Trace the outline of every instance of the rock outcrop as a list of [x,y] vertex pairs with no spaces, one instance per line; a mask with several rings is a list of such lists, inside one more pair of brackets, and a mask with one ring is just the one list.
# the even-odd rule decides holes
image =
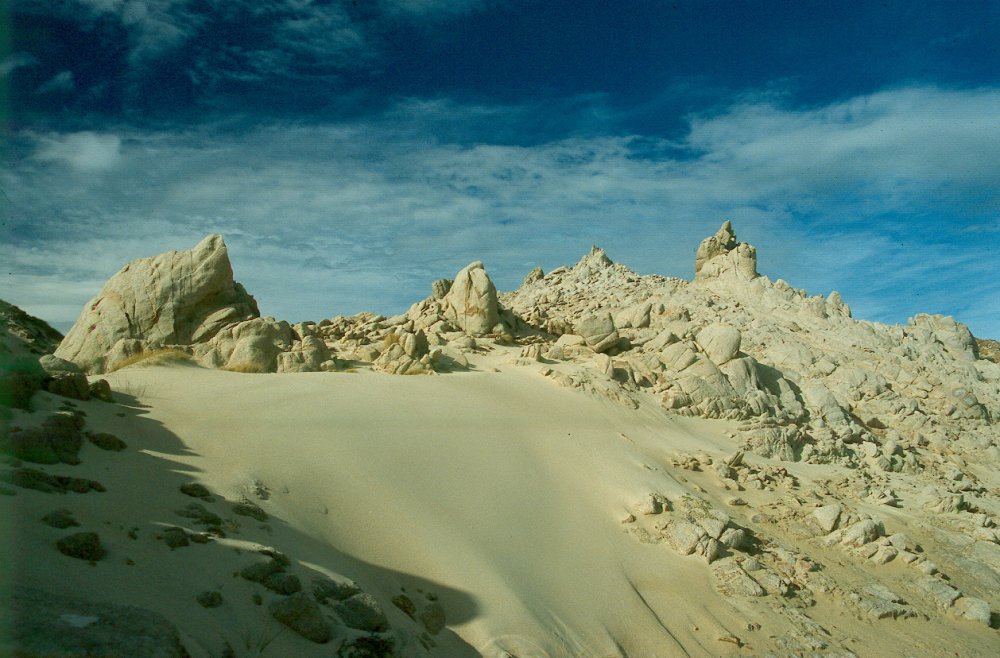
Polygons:
[[121,341],[141,341],[142,349],[153,349],[169,345],[189,345],[208,342],[225,327],[260,316],[256,302],[234,278],[225,243],[221,235],[210,235],[189,251],[172,251],[158,256],[132,261],[108,281],[98,295],[86,305],[82,314],[55,351],[57,356],[77,364],[88,373],[102,373],[115,366],[107,358]]
[[700,280],[721,277],[734,277],[744,281],[753,279],[759,276],[756,269],[756,249],[748,244],[738,242],[730,220],[726,221],[715,235],[705,239],[698,247],[695,264],[696,279]]
[[499,322],[497,291],[480,261],[475,261],[459,271],[449,289],[443,298],[443,317],[468,335],[482,335],[492,332]]

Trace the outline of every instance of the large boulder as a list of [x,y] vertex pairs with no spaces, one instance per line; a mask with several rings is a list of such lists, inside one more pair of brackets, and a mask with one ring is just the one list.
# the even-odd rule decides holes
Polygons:
[[442,300],[443,314],[446,320],[470,335],[482,335],[492,332],[495,326],[500,322],[498,298],[496,289],[480,261],[476,261],[463,268],[456,276],[454,281]]
[[105,372],[109,365],[106,356],[120,340],[141,340],[150,348],[168,345],[188,345],[209,341],[225,326],[260,316],[256,302],[239,283],[235,282],[225,243],[221,235],[210,235],[189,251],[172,251],[153,257],[132,261],[110,279],[95,298],[88,302],[79,318],[56,350],[56,356],[74,362],[90,374]]
[[725,221],[716,234],[703,240],[698,247],[695,264],[696,280],[700,280],[723,277],[734,277],[739,280],[748,281],[760,276],[756,269],[756,249],[748,244],[738,242],[730,221]]
[[610,313],[605,313],[585,316],[575,324],[574,329],[575,333],[583,338],[587,345],[597,353],[604,353],[619,344],[620,336]]

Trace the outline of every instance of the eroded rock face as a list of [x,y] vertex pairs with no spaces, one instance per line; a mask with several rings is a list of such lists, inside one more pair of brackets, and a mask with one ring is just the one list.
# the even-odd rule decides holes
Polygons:
[[56,350],[56,356],[74,362],[90,374],[104,372],[115,364],[108,363],[107,355],[119,341],[141,340],[148,349],[166,345],[187,345],[206,342],[214,337],[223,327],[259,316],[257,304],[241,285],[235,282],[225,243],[220,235],[210,235],[189,251],[172,251],[153,257],[132,261],[108,281],[99,294],[86,305],[82,314]]
[[449,291],[442,297],[444,318],[469,335],[483,335],[491,332],[499,322],[499,308],[496,288],[486,272],[481,261],[476,261],[462,269],[457,275]]

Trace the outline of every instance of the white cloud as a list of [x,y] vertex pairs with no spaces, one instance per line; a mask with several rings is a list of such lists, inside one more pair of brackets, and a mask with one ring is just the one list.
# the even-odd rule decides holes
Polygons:
[[18,52],[5,57],[0,63],[0,78],[5,78],[17,68],[36,65],[39,61],[35,56],[28,53]]
[[112,169],[119,162],[121,141],[115,134],[99,134],[86,131],[61,135],[50,135],[39,138],[38,149],[34,155],[37,160],[63,163],[80,172],[98,172]]
[[380,4],[384,11],[391,14],[434,15],[442,15],[466,13],[493,4],[497,4],[497,0],[382,0]]
[[[733,219],[741,238],[758,245],[761,271],[817,293],[838,289],[861,317],[898,322],[917,312],[954,313],[979,335],[1000,336],[1000,320],[983,311],[982,303],[1000,295],[994,262],[999,238],[1000,127],[987,121],[997,103],[997,90],[957,91],[923,88],[892,91],[799,112],[770,103],[742,103],[721,114],[693,117],[689,134],[680,143],[625,137],[570,138],[532,146],[432,140],[420,124],[439,125],[441,113],[489,130],[498,121],[516,122],[545,108],[466,108],[450,103],[412,101],[377,119],[330,126],[271,126],[243,134],[213,132],[211,127],[184,132],[32,136],[39,157],[20,159],[0,180],[16,209],[15,231],[0,255],[22,277],[19,303],[46,295],[44,261],[59,261],[62,275],[80,281],[103,280],[131,258],[192,246],[207,232],[227,235],[237,277],[257,296],[264,312],[295,321],[369,309],[390,314],[425,296],[431,280],[452,274],[473,259],[482,259],[501,289],[511,289],[536,264],[548,269],[574,261],[596,242],[613,257],[640,272],[692,276],[694,248],[726,218]],[[53,160],[107,173],[100,177],[66,177],[48,163]],[[82,298],[65,314],[74,315],[86,300]]]
[[74,77],[71,71],[62,71],[43,84],[38,88],[37,93],[44,93],[65,92],[72,91],[75,87]]

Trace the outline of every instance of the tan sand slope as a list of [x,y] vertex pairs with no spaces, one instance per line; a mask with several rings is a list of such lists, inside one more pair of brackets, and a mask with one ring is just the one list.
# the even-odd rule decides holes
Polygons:
[[[672,416],[658,405],[628,406],[557,385],[517,358],[518,349],[497,347],[478,358],[472,371],[443,377],[391,377],[369,372],[248,375],[185,366],[124,369],[108,377],[123,406],[81,401],[89,429],[116,433],[130,444],[122,453],[105,453],[85,444],[72,475],[102,481],[107,492],[58,496],[24,489],[0,498],[6,518],[17,518],[15,582],[60,592],[77,592],[92,600],[134,604],[158,612],[180,628],[186,648],[195,656],[222,655],[227,643],[238,655],[331,656],[343,637],[318,645],[286,630],[265,611],[270,593],[236,575],[264,545],[285,553],[304,582],[318,573],[351,578],[379,601],[397,638],[397,656],[597,656],[854,655],[865,656],[994,655],[998,631],[942,611],[914,583],[921,574],[900,560],[878,567],[817,533],[804,520],[821,504],[846,499],[860,513],[878,511],[889,532],[920,532],[922,553],[946,571],[954,563],[943,534],[904,506],[887,517],[884,509],[836,493],[852,472],[834,465],[784,464],[780,470],[753,456],[742,469],[766,482],[759,490],[718,476],[712,466],[738,449],[730,422]],[[723,512],[755,538],[753,548],[721,554],[710,566],[702,555],[680,555],[669,525],[692,506]],[[176,490],[191,479],[207,486],[217,497],[205,507],[225,518],[226,539],[169,550],[158,537],[167,526],[199,527],[174,512],[191,500]],[[71,509],[83,528],[99,531],[108,555],[92,565],[59,554],[52,545],[62,533],[37,521],[57,506]],[[438,596],[448,627],[433,637],[389,602],[404,592],[414,600]],[[955,586],[1000,608],[996,588],[956,569]],[[872,583],[898,594],[899,620],[872,610]],[[250,499],[270,515],[264,523],[228,512],[242,496]],[[15,413],[16,424],[58,406],[62,399],[40,392],[36,414]],[[221,607],[203,609],[194,598],[205,589],[222,593]],[[738,574],[752,574],[763,596],[748,596]],[[650,492],[661,495],[668,510],[647,516]],[[45,472],[66,473],[67,467],[41,466]],[[254,605],[253,594],[262,592],[265,607]]]

